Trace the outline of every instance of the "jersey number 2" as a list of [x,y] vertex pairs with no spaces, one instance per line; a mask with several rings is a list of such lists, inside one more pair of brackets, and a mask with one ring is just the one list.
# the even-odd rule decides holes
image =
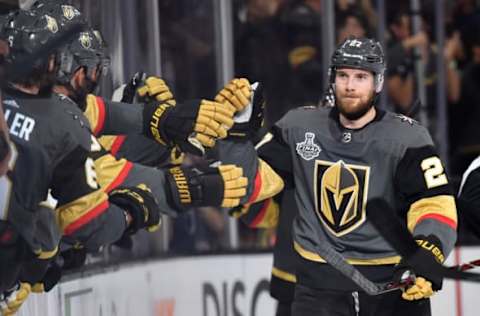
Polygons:
[[432,188],[447,184],[448,182],[447,178],[444,172],[444,169],[442,165],[441,161],[438,157],[435,156],[424,159],[421,164],[421,167],[424,172],[424,176],[426,184],[429,189]]

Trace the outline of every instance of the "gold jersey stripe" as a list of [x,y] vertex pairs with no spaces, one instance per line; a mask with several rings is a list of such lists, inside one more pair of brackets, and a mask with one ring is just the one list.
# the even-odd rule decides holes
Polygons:
[[[363,259],[345,258],[348,263],[354,265],[379,265],[396,264],[400,262],[401,256],[392,256],[390,257],[379,258],[367,259]],[[304,258],[308,260],[322,263],[326,263],[326,261],[316,253],[304,249],[301,245],[294,241],[294,249]]]
[[255,186],[253,195],[255,196],[248,203],[254,203],[258,201],[261,201],[274,196],[283,190],[284,186],[284,183],[281,177],[265,162],[261,159],[259,159],[258,171],[259,182],[255,181]]
[[275,202],[273,198],[271,198],[267,200],[266,199],[265,203],[257,215],[249,225],[249,227],[258,228],[270,228],[277,227],[278,223],[279,215],[279,208],[278,203]]
[[278,278],[288,282],[295,283],[297,282],[296,275],[293,274],[282,270],[275,267],[273,267],[272,270],[272,275]]
[[84,115],[85,115],[90,124],[91,130],[92,132],[96,131],[99,123],[100,111],[96,103],[96,96],[89,94],[87,97],[86,104],[87,102],[86,110],[84,111]]
[[407,215],[407,221],[408,229],[412,232],[417,224],[423,217],[430,216],[435,217],[436,215],[440,217],[445,219],[445,223],[451,226],[455,229],[457,221],[457,213],[455,201],[453,196],[449,195],[438,195],[440,196],[435,196],[421,199],[415,202],[411,205]]
[[44,259],[42,260],[49,259],[55,256],[58,251],[58,246],[53,249],[54,250],[49,251],[39,250],[35,251],[35,253],[39,259]]
[[95,170],[97,174],[97,180],[101,188],[107,188],[115,181],[122,171],[127,164],[127,161],[124,159],[117,159],[110,154],[107,154],[102,156],[95,160]]
[[116,136],[103,136],[99,138],[98,137],[98,141],[102,146],[105,150],[110,151],[111,151],[112,146],[116,139]]
[[108,202],[108,195],[101,190],[97,190],[87,195],[81,197],[56,209],[57,213],[56,214],[57,222],[62,231],[65,232],[65,229],[72,224],[78,221],[83,217],[87,215],[89,212],[94,210],[102,204]]

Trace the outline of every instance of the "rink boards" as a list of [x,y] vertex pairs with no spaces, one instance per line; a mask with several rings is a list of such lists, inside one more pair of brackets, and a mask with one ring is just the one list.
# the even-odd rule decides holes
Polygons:
[[[145,262],[120,266],[62,283],[48,294],[33,294],[18,316],[82,316],[86,315],[93,316],[174,316],[263,316],[274,315],[275,303],[268,294],[268,283],[272,258],[270,254],[244,254],[232,255],[186,257]],[[433,298],[433,316],[468,316],[478,315],[478,301],[480,290],[480,285],[447,281],[444,286],[444,290]],[[480,258],[480,247],[458,249],[448,259],[449,264]]]

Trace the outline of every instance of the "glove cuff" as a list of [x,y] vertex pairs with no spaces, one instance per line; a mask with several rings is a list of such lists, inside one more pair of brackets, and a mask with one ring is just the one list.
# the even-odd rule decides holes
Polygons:
[[169,112],[173,106],[165,103],[160,104],[148,103],[144,105],[143,117],[144,125],[144,134],[149,137],[153,139],[159,143],[165,146],[172,146],[167,137],[162,131],[161,126],[168,116]]
[[[207,169],[172,167],[166,177],[168,184],[168,192],[167,199],[170,205],[175,208],[186,212],[190,207],[205,206],[221,206],[223,199],[224,185],[223,180],[216,168],[205,168]],[[207,187],[208,191],[218,193],[216,194],[205,194]]]
[[443,253],[442,246],[440,239],[433,235],[430,235],[426,237],[422,235],[418,235],[420,236],[415,236],[414,238],[418,246],[422,249],[428,252],[434,257],[437,262],[441,264],[445,261],[445,257]]
[[114,190],[110,193],[109,200],[112,203],[118,206],[129,213],[132,218],[132,221],[127,229],[126,233],[133,234],[142,228],[158,225],[160,218],[160,214],[156,200],[150,192],[145,189],[138,187],[130,187],[128,188],[119,188]]

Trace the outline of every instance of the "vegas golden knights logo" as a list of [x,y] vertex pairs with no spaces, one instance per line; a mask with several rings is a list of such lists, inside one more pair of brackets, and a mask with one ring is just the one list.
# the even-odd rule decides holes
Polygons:
[[69,5],[63,5],[61,6],[63,13],[64,17],[69,20],[72,20],[76,15],[76,9],[73,7]]
[[371,167],[347,164],[342,161],[334,162],[316,160],[314,184],[315,200],[316,211],[322,223],[330,232],[336,236],[342,236],[352,231],[363,223],[366,217],[366,203],[368,192],[368,184],[370,168]]
[[47,24],[46,26],[49,31],[53,33],[57,33],[58,31],[58,25],[56,19],[47,15],[45,15],[46,20]]
[[92,38],[91,40],[90,34],[86,32],[82,32],[79,37],[79,40],[81,44],[85,49],[89,49],[91,46]]

